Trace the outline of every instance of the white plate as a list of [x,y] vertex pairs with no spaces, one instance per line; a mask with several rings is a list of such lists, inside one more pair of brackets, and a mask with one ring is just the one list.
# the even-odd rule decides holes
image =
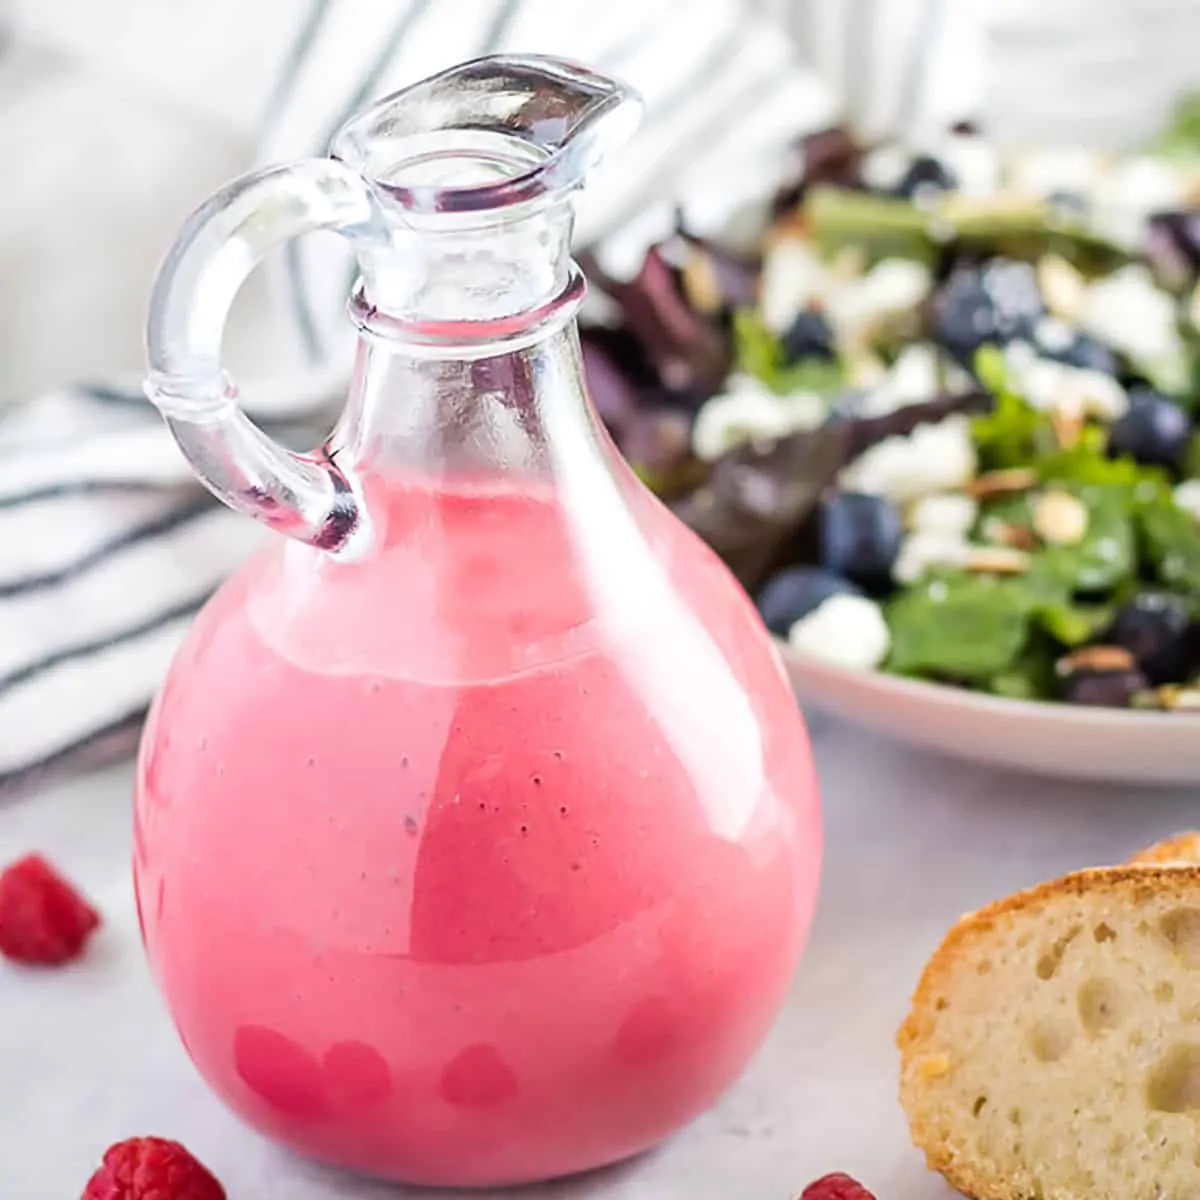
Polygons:
[[1043,775],[1152,784],[1200,783],[1200,714],[1155,713],[1014,700],[884,674],[835,666],[781,645],[782,655],[800,701],[888,736],[965,759]]

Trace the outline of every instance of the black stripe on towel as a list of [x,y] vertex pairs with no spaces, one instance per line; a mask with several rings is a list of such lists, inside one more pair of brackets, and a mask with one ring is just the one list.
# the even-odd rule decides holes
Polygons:
[[175,621],[195,614],[213,592],[211,588],[196,596],[156,613],[135,625],[93,641],[62,647],[38,660],[18,668],[0,677],[0,695],[27,682],[34,677],[62,664],[97,655],[154,632]]
[[212,502],[205,497],[125,530],[82,556],[60,568],[6,582],[0,582],[0,599],[10,598],[64,583],[84,573],[118,552],[177,529],[211,510]]
[[478,53],[480,57],[497,53],[501,48],[519,10],[522,0],[501,0],[500,4],[485,37]]
[[145,410],[149,413],[153,411],[145,394],[137,389],[120,389],[98,384],[76,384],[76,390],[87,397],[108,405],[119,407],[134,407]]
[[[0,494],[0,509],[9,509],[56,499],[97,494],[140,493],[154,491],[168,492],[192,487],[199,488],[199,481],[187,479],[165,483],[159,480],[141,478],[134,475],[126,478],[117,477],[101,479],[76,478],[42,485],[28,490],[7,495]],[[325,436],[312,423],[284,420],[263,420],[254,423],[263,432],[290,445],[298,444],[302,438],[311,438],[314,445]],[[92,434],[66,438],[62,444],[65,448],[91,440]]]
[[66,482],[49,484],[23,492],[7,496],[0,496],[0,509],[14,508],[29,504],[67,497],[109,493],[147,492],[163,490],[163,484],[157,481],[133,479],[97,480],[82,479]]
[[133,748],[146,715],[147,705],[141,705],[115,720],[37,761],[23,765],[10,772],[0,775],[0,797],[8,799],[19,793],[44,784],[48,778],[60,772],[65,774],[114,760]]
[[330,0],[312,0],[308,13],[298,32],[273,88],[271,95],[264,108],[259,135],[260,143],[269,137],[272,128],[281,117],[294,88],[295,82],[320,33],[321,27],[330,8]]

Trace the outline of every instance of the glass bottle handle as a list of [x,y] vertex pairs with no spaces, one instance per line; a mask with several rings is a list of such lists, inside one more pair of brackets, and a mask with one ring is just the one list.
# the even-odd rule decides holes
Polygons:
[[266,436],[239,408],[237,386],[220,364],[221,343],[228,313],[240,286],[269,250],[290,239],[321,230],[337,231],[357,242],[385,239],[384,223],[373,193],[359,174],[333,159],[313,159],[251,173],[218,192],[188,220],[161,268],[153,290],[147,332],[149,374],[144,388],[203,484],[225,504],[293,538],[331,552],[347,555],[370,542],[366,514],[352,481],[329,456],[292,453]]

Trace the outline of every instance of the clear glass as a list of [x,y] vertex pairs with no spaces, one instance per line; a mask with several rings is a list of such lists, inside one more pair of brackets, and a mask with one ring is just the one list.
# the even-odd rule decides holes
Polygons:
[[[220,498],[286,534],[233,578],[201,613],[154,706],[140,753],[135,814],[135,881],[143,935],[156,977],[194,1063],[216,1092],[252,1125],[305,1153],[399,1181],[487,1187],[581,1171],[646,1149],[708,1107],[740,1073],[784,1000],[815,906],[822,834],[807,735],[777,658],[752,606],[718,559],[644,489],[615,452],[587,399],[574,320],[584,286],[569,257],[570,195],[602,151],[629,129],[637,103],[620,85],[556,60],[491,58],[462,67],[382,101],[342,131],[331,159],[287,167],[236,183],[193,218],[162,271],[150,320],[150,391],[200,475]],[[313,227],[343,230],[357,246],[362,276],[350,310],[362,333],[347,408],[325,447],[303,457],[274,446],[243,418],[218,359],[220,329],[235,288],[268,245]]]

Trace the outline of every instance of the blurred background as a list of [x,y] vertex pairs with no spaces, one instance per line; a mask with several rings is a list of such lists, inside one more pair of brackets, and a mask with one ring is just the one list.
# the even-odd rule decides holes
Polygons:
[[[148,295],[158,263],[188,214],[225,182],[256,165],[324,154],[333,130],[370,100],[465,59],[492,52],[541,52],[575,58],[635,84],[648,106],[635,142],[598,172],[581,199],[575,239],[594,288],[587,319],[605,322],[603,295],[634,336],[587,344],[593,398],[623,451],[660,494],[682,495],[680,511],[753,589],[799,536],[801,513],[780,513],[751,531],[737,485],[707,529],[685,503],[699,467],[719,459],[743,402],[770,420],[754,434],[779,437],[805,427],[815,403],[807,390],[790,410],[752,395],[695,415],[725,384],[732,363],[756,374],[731,332],[735,310],[759,304],[773,339],[802,317],[804,278],[784,279],[771,304],[770,262],[758,255],[773,217],[804,223],[794,204],[806,182],[862,185],[925,210],[921,178],[872,184],[878,149],[903,144],[911,170],[941,172],[933,189],[991,203],[1001,155],[1038,147],[1042,214],[1059,221],[1059,200],[1108,238],[1115,214],[1136,243],[1150,214],[1179,208],[1185,256],[1200,257],[1191,215],[1200,181],[1145,152],[1198,80],[1191,50],[1200,42],[1200,0],[694,0],[203,0],[0,0],[0,620],[0,792],[86,745],[128,744],[189,618],[262,532],[231,513],[213,513],[140,388]],[[251,415],[296,446],[312,446],[328,428],[341,396],[354,334],[342,311],[350,280],[344,246],[328,234],[271,257],[238,297],[225,347]],[[841,315],[861,324],[873,304],[924,313],[929,278],[910,297],[873,295],[866,275]],[[763,465],[775,500],[805,476],[806,463]],[[892,375],[868,383],[901,404],[914,400]],[[1174,321],[1175,299],[1123,300]],[[711,306],[691,285],[715,271],[720,277]],[[697,274],[674,257],[688,238]],[[701,445],[712,422],[728,426],[707,450]],[[1131,151],[1118,165],[1096,152]],[[775,323],[767,309],[792,305]]]
[[[312,116],[303,102],[272,113],[285,64],[313,14],[308,0],[9,0],[0,3],[0,172],[0,279],[0,399],[9,401],[74,379],[136,375],[142,367],[141,333],[149,286],[158,260],[187,212],[220,184],[265,156],[282,157],[302,145]],[[1155,131],[1196,68],[1190,57],[1200,37],[1200,3],[1187,0],[857,0],[745,0],[739,5],[745,37],[788,38],[798,74],[814,81],[793,116],[796,135],[821,125],[836,107],[872,136],[900,126],[941,124],[960,116],[977,117],[996,138],[1127,146]],[[561,50],[586,56],[597,44],[586,5],[561,0],[527,0],[505,41],[528,46],[535,30]],[[259,281],[234,325],[233,359],[255,371],[280,367],[288,347],[273,338],[265,285]],[[379,88],[398,86],[453,61],[460,49],[446,22],[431,21],[427,32],[412,31],[412,51],[391,65]],[[403,0],[358,0],[351,21],[366,44],[406,5]],[[635,32],[678,4],[605,4],[607,22]],[[455,0],[453,27],[487,29],[506,7],[495,0]],[[695,24],[720,24],[725,5],[697,0]],[[634,65],[633,76],[657,70],[662,52]],[[305,86],[321,89],[319,73]]]

